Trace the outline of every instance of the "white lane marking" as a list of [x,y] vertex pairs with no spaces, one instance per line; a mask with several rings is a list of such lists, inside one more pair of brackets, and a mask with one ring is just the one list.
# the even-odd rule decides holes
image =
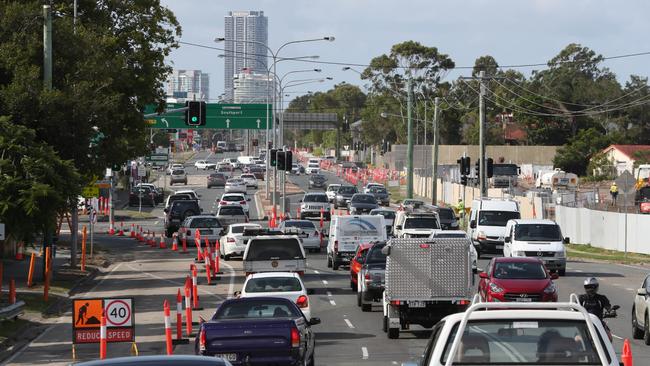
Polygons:
[[332,293],[329,291],[327,291],[327,295],[328,297],[332,297]]
[[629,291],[634,291],[634,289],[632,288],[626,287],[625,289]]
[[368,359],[369,356],[368,351],[366,347],[363,347],[361,348],[362,352],[362,359]]
[[328,281],[326,280],[322,280],[322,282],[324,285],[328,285]]
[[314,270],[315,275],[316,274],[317,274],[321,273],[317,270]]
[[620,340],[623,340],[623,338],[612,333],[612,337]]
[[159,223],[159,221],[155,221],[154,225],[157,226]]
[[580,273],[584,271],[577,269],[572,269],[573,272],[580,272]]
[[228,294],[227,298],[229,299],[233,297],[234,289],[234,285],[235,271],[233,267],[228,264],[224,262],[220,262],[220,264],[228,268],[230,273],[229,277],[230,277],[228,292]]
[[349,328],[353,329],[355,328],[353,324],[347,319],[344,319],[345,322]]
[[329,301],[332,306],[336,306],[336,305],[335,301],[330,299]]

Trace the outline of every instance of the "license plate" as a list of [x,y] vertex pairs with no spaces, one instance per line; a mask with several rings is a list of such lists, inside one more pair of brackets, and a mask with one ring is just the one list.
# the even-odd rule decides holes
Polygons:
[[409,307],[416,308],[422,308],[426,307],[426,304],[422,301],[409,301],[408,303]]
[[532,302],[532,299],[530,298],[522,298],[520,297],[516,299],[516,302]]
[[237,361],[237,354],[235,353],[228,353],[224,354],[216,354],[215,356],[223,359],[229,361]]
[[208,235],[212,234],[212,230],[200,230],[200,232],[199,230],[200,234],[204,235]]
[[496,249],[503,249],[504,246],[502,245],[496,245]]

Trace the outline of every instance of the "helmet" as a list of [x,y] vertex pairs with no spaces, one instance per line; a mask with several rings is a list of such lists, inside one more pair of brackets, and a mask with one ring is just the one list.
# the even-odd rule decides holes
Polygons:
[[599,285],[598,281],[595,277],[591,277],[584,280],[583,285],[585,289],[585,290],[588,294],[592,293],[596,293],[598,290]]

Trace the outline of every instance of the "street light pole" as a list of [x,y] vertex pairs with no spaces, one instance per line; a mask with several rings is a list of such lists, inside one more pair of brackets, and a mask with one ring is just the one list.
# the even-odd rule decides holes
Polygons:
[[480,71],[479,76],[480,87],[479,92],[479,176],[480,192],[481,198],[487,196],[486,171],[486,161],[485,157],[486,153],[485,148],[485,107],[484,102],[485,86],[484,81],[485,75],[485,71]]
[[433,134],[433,159],[432,182],[432,204],[437,206],[437,187],[438,165],[438,158],[439,136],[439,97],[435,97],[434,102],[434,111]]
[[407,190],[406,194],[407,198],[412,199],[413,197],[413,135],[412,126],[413,122],[412,117],[412,81],[410,77],[407,80],[407,148]]

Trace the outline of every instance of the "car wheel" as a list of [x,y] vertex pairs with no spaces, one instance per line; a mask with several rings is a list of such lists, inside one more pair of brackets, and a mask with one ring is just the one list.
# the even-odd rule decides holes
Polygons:
[[560,269],[562,270],[558,270],[558,275],[561,276],[565,276],[566,274],[566,269]]
[[328,255],[327,260],[327,268],[332,268],[332,262],[330,257]]
[[382,332],[383,331],[385,334],[388,330],[388,318],[387,316],[383,316]]
[[398,339],[399,337],[399,332],[400,332],[399,328],[389,328],[387,333],[389,339]]
[[361,292],[359,291],[356,292],[357,302],[357,306],[360,307],[363,305],[362,302]]
[[638,321],[636,318],[636,312],[634,307],[633,306],[632,313],[632,330],[633,338],[636,339],[642,339],[644,335],[644,331],[639,327]]
[[[361,308],[362,312],[371,312],[372,310],[372,304],[370,303],[363,303],[362,301]],[[363,297],[363,293],[361,296]]]
[[644,323],[644,329],[643,340],[646,345],[650,345],[650,331],[649,318],[647,313],[645,314]]

